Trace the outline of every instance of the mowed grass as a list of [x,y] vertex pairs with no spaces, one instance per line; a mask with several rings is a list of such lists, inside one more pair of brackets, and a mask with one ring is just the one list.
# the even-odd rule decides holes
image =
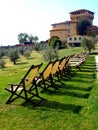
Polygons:
[[[42,62],[44,63],[43,67],[40,71],[44,68],[47,63],[43,59],[41,54],[37,52],[32,52],[32,57],[28,60],[21,56],[16,65],[12,66],[14,65],[6,58],[4,59],[7,60],[6,68],[2,70],[0,70],[0,129],[3,130],[98,130],[98,80],[96,77],[95,62],[94,55],[90,55],[86,62],[83,66],[80,71],[77,69],[73,68],[74,74],[74,76],[70,76],[64,77],[63,76],[59,83],[55,83],[60,87],[60,91],[57,93],[44,92],[40,92],[40,95],[46,99],[47,99],[47,102],[40,107],[37,107],[30,103],[27,103],[22,99],[15,100],[11,105],[5,104],[5,103],[8,98],[10,93],[6,92],[3,88],[8,87],[8,83],[19,83],[20,80],[24,75],[30,66],[30,65],[34,64],[38,64]],[[81,50],[80,48],[73,48],[71,49],[63,49],[59,51],[59,56],[61,57],[82,51]]]

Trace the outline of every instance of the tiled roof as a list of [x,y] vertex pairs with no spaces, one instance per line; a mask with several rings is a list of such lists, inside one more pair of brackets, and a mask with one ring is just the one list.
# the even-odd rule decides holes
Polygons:
[[71,21],[65,21],[63,22],[51,24],[53,25],[51,26],[56,25],[63,24],[72,23],[76,23],[78,21],[73,20]]

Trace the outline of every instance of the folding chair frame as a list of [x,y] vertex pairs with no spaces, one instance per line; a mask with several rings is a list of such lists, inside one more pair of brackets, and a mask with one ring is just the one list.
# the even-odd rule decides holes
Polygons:
[[[4,89],[11,93],[11,95],[7,101],[6,104],[10,104],[12,102],[16,99],[20,97],[21,98],[25,100],[33,103],[37,105],[39,105],[41,102],[37,104],[38,103],[33,102],[33,100],[32,100],[34,97],[39,98],[42,102],[42,100],[46,100],[45,99],[39,96],[38,88],[37,87],[35,77],[36,79],[36,75],[38,71],[42,65],[43,63],[40,64],[35,66],[33,65],[32,65],[23,78],[22,78],[20,83],[18,84],[9,84],[10,86],[10,88],[6,88]],[[26,79],[29,74],[32,70],[32,72],[34,71],[34,75],[33,74],[29,77],[32,79]],[[28,85],[29,83],[29,86],[26,86],[26,80]]]

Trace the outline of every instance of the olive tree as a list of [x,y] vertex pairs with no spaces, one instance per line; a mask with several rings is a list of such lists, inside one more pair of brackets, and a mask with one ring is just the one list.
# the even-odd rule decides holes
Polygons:
[[14,66],[16,63],[16,61],[19,57],[18,51],[15,49],[10,49],[8,55],[9,59],[13,62]]
[[54,60],[52,59],[58,58],[58,55],[56,47],[55,49],[54,49],[47,45],[45,46],[44,46],[43,50],[41,52],[43,56],[44,60],[49,61]]
[[5,67],[5,63],[4,59],[0,59],[0,68],[4,68]]
[[96,42],[95,38],[91,37],[83,37],[82,41],[81,39],[81,44],[84,49],[89,51],[90,53],[91,51],[91,50],[95,48],[95,44]]

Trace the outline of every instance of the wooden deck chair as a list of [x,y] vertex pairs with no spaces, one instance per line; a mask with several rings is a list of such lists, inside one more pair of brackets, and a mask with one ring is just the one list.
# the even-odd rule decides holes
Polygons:
[[72,71],[70,64],[71,59],[73,55],[71,55],[66,58],[66,62],[65,67],[66,75],[72,75],[73,74]]
[[40,74],[38,77],[36,83],[37,81],[37,85],[45,90],[47,90],[47,89],[50,85],[51,84],[50,79],[51,70],[53,65],[53,62],[50,61],[45,68]]
[[[53,63],[53,65],[51,71],[50,77],[51,81],[51,85],[53,85],[55,81],[59,81],[59,69],[60,59],[56,59]],[[56,76],[57,78],[58,79],[55,78]]]
[[[10,103],[9,104],[16,99],[20,97],[21,98],[27,101],[29,101],[33,102],[32,99],[33,98],[35,97],[40,99],[41,101],[44,100],[43,98],[39,96],[38,90],[36,85],[35,78],[38,71],[42,65],[42,63],[38,65],[35,65],[37,66],[32,65],[25,75],[21,80],[19,84],[9,84],[10,86],[10,88],[6,88],[4,89],[11,93],[11,95],[7,101],[6,104]],[[34,104],[38,105],[35,103],[34,103]]]
[[75,67],[79,69],[80,70],[81,70],[81,66],[85,63],[86,59],[86,57],[81,57],[78,55],[76,56],[71,57],[70,64],[71,67]]
[[77,62],[81,60],[81,61],[85,62],[87,58],[89,55],[89,53],[79,53],[81,54],[74,55],[72,58],[72,60],[77,61]]
[[59,69],[59,73],[60,77],[65,76],[66,76],[65,65],[66,67],[66,57],[64,57],[60,60]]

